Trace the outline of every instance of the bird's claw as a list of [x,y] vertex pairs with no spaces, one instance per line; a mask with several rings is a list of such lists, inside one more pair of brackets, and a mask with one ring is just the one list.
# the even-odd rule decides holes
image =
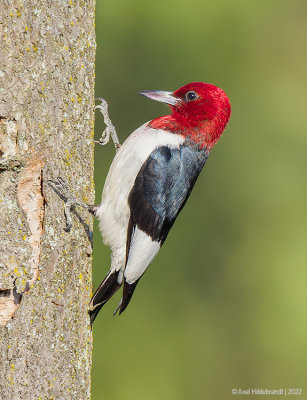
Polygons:
[[100,139],[97,141],[95,140],[94,142],[99,144],[101,145],[105,145],[109,142],[110,138],[110,132],[108,128],[106,128],[103,132]]
[[94,142],[97,143],[101,145],[104,145],[108,143],[111,137],[114,143],[116,150],[118,150],[120,146],[119,140],[117,135],[116,130],[110,119],[108,112],[108,104],[106,100],[102,98],[98,98],[94,99],[102,102],[94,107],[94,110],[99,109],[102,114],[104,118],[104,122],[106,126],[106,128],[103,132],[101,138],[97,141]]
[[48,180],[47,182],[53,189],[55,191],[62,197],[65,202],[71,197],[73,197],[71,194],[69,187],[67,183],[62,177],[59,177],[55,180]]
[[55,180],[48,180],[47,182],[52,189],[63,199],[65,204],[64,207],[64,212],[66,221],[66,225],[64,229],[65,232],[70,232],[72,226],[72,222],[71,211],[79,202],[71,193],[69,187],[67,183],[63,178],[59,177]]

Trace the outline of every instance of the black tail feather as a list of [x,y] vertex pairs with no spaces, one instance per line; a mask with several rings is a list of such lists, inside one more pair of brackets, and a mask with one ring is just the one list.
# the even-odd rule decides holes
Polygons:
[[90,303],[89,312],[90,317],[91,321],[91,325],[92,325],[97,315],[102,307],[113,295],[121,286],[123,284],[118,283],[118,279],[119,271],[115,271],[109,273],[100,285],[93,296]]
[[105,303],[101,303],[103,304],[97,305],[97,307],[92,310],[89,310],[90,319],[91,327],[93,323],[100,310]]
[[134,292],[136,286],[139,280],[131,284],[127,283],[129,282],[124,281],[123,296],[120,305],[119,315],[125,310],[129,303]]

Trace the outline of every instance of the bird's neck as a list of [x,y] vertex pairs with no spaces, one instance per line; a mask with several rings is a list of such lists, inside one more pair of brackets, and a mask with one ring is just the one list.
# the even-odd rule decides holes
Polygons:
[[201,148],[205,148],[210,151],[214,145],[218,140],[222,133],[228,121],[228,116],[222,112],[217,114],[212,120],[196,121],[192,121],[181,114],[166,115],[155,119],[149,122],[149,126],[154,129],[162,129],[177,134],[181,135],[195,143]]

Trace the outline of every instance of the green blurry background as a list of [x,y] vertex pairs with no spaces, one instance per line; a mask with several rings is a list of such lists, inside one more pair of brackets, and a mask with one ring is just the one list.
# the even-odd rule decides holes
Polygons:
[[[306,391],[299,399],[307,399],[307,215],[306,211],[307,133],[306,95],[307,91],[307,1],[261,1],[191,0],[187,2],[171,0],[97,0],[97,43],[96,94],[108,100],[112,119],[122,141],[136,128],[146,121],[169,112],[167,107],[139,96],[138,91],[144,89],[173,90],[191,81],[206,81],[222,87],[229,96],[232,106],[232,118],[223,136],[212,152],[192,194],[161,251],[141,281],[127,310],[119,317],[111,316],[120,298],[120,293],[103,308],[94,326],[93,400],[140,400],[233,399],[231,388],[302,388]],[[98,203],[106,174],[114,154],[114,146],[110,144],[105,147],[96,146],[95,177]],[[94,254],[94,288],[105,276],[110,264],[108,248],[103,247],[96,224]],[[104,128],[102,117],[96,113],[96,139]]]

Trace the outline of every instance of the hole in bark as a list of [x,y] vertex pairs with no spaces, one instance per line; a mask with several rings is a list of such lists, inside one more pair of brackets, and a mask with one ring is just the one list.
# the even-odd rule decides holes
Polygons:
[[9,297],[11,292],[11,290],[9,289],[0,289],[0,297]]

